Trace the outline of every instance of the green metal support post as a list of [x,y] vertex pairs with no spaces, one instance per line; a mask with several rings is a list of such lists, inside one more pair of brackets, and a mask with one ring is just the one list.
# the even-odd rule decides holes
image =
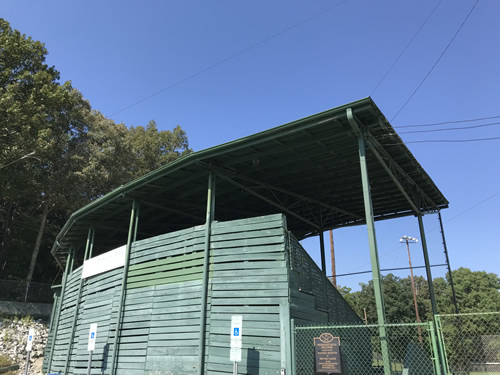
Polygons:
[[134,199],[132,206],[130,217],[129,227],[126,248],[124,270],[123,269],[120,297],[116,322],[115,327],[115,334],[113,344],[113,349],[111,361],[111,375],[116,375],[116,367],[118,348],[118,342],[119,336],[123,313],[123,308],[126,295],[126,284],[129,266],[131,247],[136,238],[137,232],[139,212],[139,203]]
[[[432,277],[427,245],[424,227],[423,220],[423,214],[418,214],[418,220],[421,240],[423,252],[427,278],[429,290],[430,297],[434,320],[435,320],[438,315],[437,307],[433,285],[433,281]],[[443,345],[442,347],[441,342],[439,339],[439,348],[441,363],[441,371],[446,372],[447,364],[445,359],[445,355]],[[438,329],[439,324],[435,324],[433,328]]]
[[427,324],[429,324],[429,330],[431,337],[432,346],[433,352],[433,356],[434,366],[436,371],[436,375],[441,375],[441,367],[437,342],[436,337],[436,331],[434,325],[432,321],[431,321]]
[[452,274],[452,272],[449,259],[447,247],[443,224],[441,215],[441,211],[439,209],[438,214],[438,219],[440,224],[440,228],[442,237],[445,256],[450,282],[452,293],[453,300],[455,308],[455,313],[459,315],[459,310],[457,301]]
[[92,231],[92,235],[90,245],[88,256],[86,259],[91,259],[93,254],[93,250],[95,234],[95,228],[93,227],[91,227]]
[[391,375],[391,365],[389,351],[388,339],[386,330],[385,313],[382,289],[380,269],[376,237],[372,203],[367,164],[366,157],[366,150],[364,137],[353,116],[351,108],[347,108],[347,116],[348,120],[358,137],[358,142],[361,176],[365,211],[366,223],[367,227],[369,244],[374,290],[380,341],[385,375]]
[[[79,309],[80,305],[81,293],[83,285],[83,280],[84,279],[80,278],[78,289],[77,296],[71,329],[70,337],[67,350],[64,370],[64,374],[68,373],[68,368],[70,360],[72,347],[73,347],[73,342],[75,334],[75,330]],[[88,253],[92,242],[93,242],[93,230],[91,226],[89,228],[83,260],[84,262],[87,258]]]
[[211,224],[214,219],[215,203],[215,175],[213,171],[210,171],[209,175],[207,197],[206,219],[205,226],[204,264],[203,269],[202,294],[200,322],[200,328],[199,349],[198,372],[199,375],[203,375],[204,373],[205,342],[206,320],[207,300],[209,276],[210,245],[211,237]]
[[73,256],[74,256],[74,251],[72,247],[69,250],[64,273],[62,279],[62,286],[60,298],[60,305],[57,311],[56,317],[53,323],[54,325],[54,331],[51,350],[50,351],[48,364],[47,368],[47,372],[51,374],[51,367],[53,358],[54,350],[56,344],[59,321],[64,301],[64,296],[70,264]]
[[425,265],[426,272],[429,290],[433,315],[438,315],[433,285],[430,265],[427,246],[424,227],[423,224],[422,214],[418,214],[418,220],[421,240]]
[[324,234],[322,227],[320,230],[319,237],[320,242],[321,260],[321,265],[322,271],[326,276],[326,257],[325,253]]

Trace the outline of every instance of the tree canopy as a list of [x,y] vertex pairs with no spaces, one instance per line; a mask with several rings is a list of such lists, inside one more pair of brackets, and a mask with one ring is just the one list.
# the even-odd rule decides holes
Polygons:
[[116,187],[174,160],[190,151],[186,133],[179,125],[170,130],[159,130],[155,122],[151,121],[145,126],[128,127],[123,124],[117,124],[98,111],[92,109],[90,104],[70,82],[60,82],[60,76],[55,67],[46,65],[47,50],[44,44],[14,30],[6,20],[0,18],[0,172],[2,176],[0,180],[0,279],[10,278],[31,280],[34,271],[34,280],[45,281],[51,280],[57,274],[49,250],[57,233],[71,212],[99,197]]
[[[500,311],[500,276],[482,271],[472,271],[467,268],[460,268],[452,271],[452,275],[459,311],[463,313],[472,312],[483,312]],[[385,304],[385,310],[387,322],[395,323],[404,322],[415,322],[416,318],[410,277],[400,278],[390,273],[382,277],[382,286]],[[377,319],[373,284],[370,280],[368,284],[361,283],[361,291],[352,292],[349,288],[339,286],[339,290],[347,301],[359,316],[364,318],[364,309],[366,309],[368,323],[376,323]],[[448,314],[455,313],[455,309],[449,275],[445,278],[435,278],[433,282],[438,310],[440,314]],[[432,320],[432,311],[427,281],[421,276],[414,277],[419,315],[422,321]]]

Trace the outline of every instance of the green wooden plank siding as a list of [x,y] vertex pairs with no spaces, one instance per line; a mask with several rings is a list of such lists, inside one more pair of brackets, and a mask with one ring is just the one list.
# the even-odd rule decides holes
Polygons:
[[356,324],[361,322],[360,318],[356,314],[307,253],[293,235],[290,231],[288,234],[288,243],[290,258],[290,313],[296,324],[321,323],[331,322],[332,323],[352,323]]
[[[231,315],[243,315],[243,336],[242,361],[239,365],[239,373],[280,374],[280,369],[290,367],[290,317],[299,322],[353,321],[352,312],[300,245],[286,229],[285,217],[279,214],[227,222],[213,222],[210,249],[210,272],[207,303],[205,366],[205,374],[232,374],[232,364],[229,359]],[[204,240],[204,226],[186,229],[135,242],[132,247],[123,315],[119,336],[117,355],[117,375],[197,374],[198,368]],[[123,267],[84,279],[69,365],[69,374],[86,374],[88,330],[91,323],[98,323],[96,347],[93,356],[93,374],[109,375],[116,326],[121,280]],[[47,347],[55,345],[51,372],[58,372],[64,369],[82,268],[78,268],[69,276],[55,343],[50,342]]]
[[206,368],[207,374],[232,374],[233,366],[229,359],[231,315],[242,315],[243,319],[242,362],[239,363],[239,373],[279,374],[281,367],[281,347],[280,304],[288,304],[288,289],[286,260],[284,220],[282,214],[273,216],[240,220],[229,223],[214,223],[212,227],[212,262],[213,276],[210,281],[212,295],[207,364]]

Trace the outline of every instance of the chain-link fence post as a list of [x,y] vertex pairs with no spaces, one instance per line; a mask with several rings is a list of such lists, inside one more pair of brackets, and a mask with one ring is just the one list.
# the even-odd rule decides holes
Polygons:
[[439,314],[434,316],[435,320],[435,330],[437,333],[437,340],[439,349],[441,365],[444,374],[449,374],[450,372],[447,359],[446,356],[446,350],[445,343],[443,338],[441,322]]
[[434,365],[435,369],[437,375],[441,375],[441,367],[436,337],[435,328],[433,323],[432,320],[429,324],[428,330],[429,330],[432,342],[433,356]]

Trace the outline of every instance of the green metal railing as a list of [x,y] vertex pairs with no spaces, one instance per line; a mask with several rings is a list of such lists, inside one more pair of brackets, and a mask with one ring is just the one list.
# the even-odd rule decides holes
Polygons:
[[[389,373],[395,375],[441,375],[436,338],[433,323],[426,323],[390,324],[385,324],[386,340],[383,344],[379,333],[380,325],[332,325],[310,326],[295,326],[293,330],[294,334],[294,349],[295,363],[294,374],[299,375],[310,375],[315,373],[314,338],[320,337],[321,334],[327,333],[340,338],[340,353],[342,373],[352,375],[369,375]],[[387,358],[382,349],[388,350],[389,364]],[[384,369],[384,360],[387,364]]]
[[438,329],[439,340],[444,349],[443,351],[446,357],[446,370],[448,374],[460,375],[465,374],[469,375],[492,374],[500,375],[500,312],[492,312],[488,313],[473,313],[442,315],[436,315],[436,322]]

